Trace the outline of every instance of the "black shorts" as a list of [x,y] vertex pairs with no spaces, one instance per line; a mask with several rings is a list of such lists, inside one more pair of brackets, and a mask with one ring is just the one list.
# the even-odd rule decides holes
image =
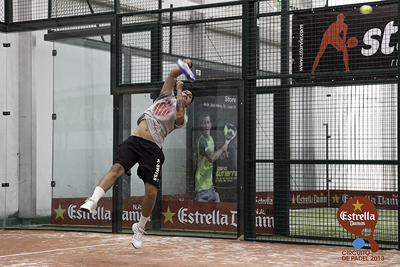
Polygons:
[[119,146],[117,150],[116,154],[114,158],[114,164],[117,163],[122,165],[127,173],[136,163],[139,163],[139,166],[137,170],[137,175],[144,181],[159,187],[161,175],[162,168],[165,158],[163,153],[161,149],[154,143],[145,139],[135,136],[130,136],[123,142]]

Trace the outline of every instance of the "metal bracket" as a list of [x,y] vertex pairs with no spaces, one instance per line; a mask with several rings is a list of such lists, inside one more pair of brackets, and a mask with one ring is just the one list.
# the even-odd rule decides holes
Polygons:
[[9,187],[9,183],[2,183],[2,187]]
[[57,50],[53,49],[55,50],[52,50],[52,56],[57,56]]
[[6,116],[10,115],[10,111],[3,111],[3,115]]
[[6,48],[11,46],[11,44],[9,43],[3,43],[3,47],[7,47]]
[[55,187],[56,183],[55,181],[51,181],[51,187]]
[[53,113],[52,116],[52,120],[56,120],[57,118],[57,117],[56,113]]

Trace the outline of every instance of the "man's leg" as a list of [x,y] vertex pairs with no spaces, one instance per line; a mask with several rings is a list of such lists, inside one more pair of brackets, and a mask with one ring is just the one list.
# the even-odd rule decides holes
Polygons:
[[132,229],[134,233],[134,235],[132,238],[132,245],[137,249],[141,248],[142,242],[142,237],[144,233],[145,226],[151,214],[155,204],[157,196],[157,192],[158,190],[157,186],[151,184],[147,182],[145,182],[145,195],[142,204],[142,211],[140,219],[138,223],[133,224]]
[[112,187],[115,182],[125,171],[124,167],[121,165],[117,163],[115,164],[114,164],[108,172],[103,176],[98,185],[100,187],[106,192]]
[[156,202],[157,195],[158,189],[155,185],[145,182],[145,195],[142,204],[142,212],[141,217],[139,223],[139,227],[143,229],[145,228],[145,225],[152,212],[153,209]]
[[95,189],[93,194],[92,197],[88,198],[83,205],[81,205],[80,209],[87,212],[94,213],[97,206],[97,203],[100,199],[113,185],[118,178],[119,177],[123,174],[125,170],[124,169],[121,164],[115,163],[107,173],[103,176],[98,185]]

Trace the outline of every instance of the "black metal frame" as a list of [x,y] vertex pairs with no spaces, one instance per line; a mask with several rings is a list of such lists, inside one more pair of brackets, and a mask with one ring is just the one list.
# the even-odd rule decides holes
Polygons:
[[[245,183],[243,180],[243,193],[244,211],[243,218],[239,217],[243,215],[238,209],[239,222],[243,222],[244,238],[247,239],[256,237],[256,228],[255,217],[250,214],[255,215],[256,207],[255,203],[256,185],[256,164],[255,160],[256,142],[256,133],[254,130],[256,127],[256,121],[255,114],[256,108],[255,103],[244,109],[243,120],[245,127],[243,139],[244,138],[245,149],[239,154],[244,153],[245,157],[244,173],[246,173],[248,178]],[[256,71],[256,65],[255,54],[251,52],[256,50],[256,43],[253,39],[257,32],[257,19],[256,15],[257,1],[245,1],[243,4],[243,52],[242,56],[243,68],[243,74],[242,78],[244,83],[244,103],[251,103],[251,100],[255,98],[255,94],[254,90],[256,83],[255,77],[252,77]],[[240,177],[241,181],[245,178]],[[245,118],[248,121],[244,122]]]

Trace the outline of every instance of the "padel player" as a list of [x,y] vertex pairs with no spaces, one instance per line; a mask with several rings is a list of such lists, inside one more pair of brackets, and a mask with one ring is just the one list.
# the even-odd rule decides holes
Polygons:
[[[161,148],[166,136],[174,130],[182,128],[187,122],[188,118],[185,112],[185,108],[189,107],[194,97],[193,93],[189,90],[182,90],[184,83],[176,78],[182,74],[181,70],[178,66],[172,69],[164,83],[160,94],[150,107],[143,113],[137,121],[138,125],[133,134],[124,141],[119,147],[114,158],[114,163],[110,170],[103,176],[91,197],[87,199],[80,209],[87,212],[95,213],[98,201],[113,185],[116,180],[125,172],[129,171],[137,162],[139,165],[137,171],[138,176],[144,181],[145,191],[145,195],[142,204],[141,216],[138,223],[134,223],[132,227],[134,234],[132,238],[132,245],[138,249],[141,247],[145,226],[155,205],[158,188],[160,184],[160,176],[164,159],[164,155]],[[191,68],[192,63],[188,58],[183,61]],[[173,89],[176,83],[176,97]]]

